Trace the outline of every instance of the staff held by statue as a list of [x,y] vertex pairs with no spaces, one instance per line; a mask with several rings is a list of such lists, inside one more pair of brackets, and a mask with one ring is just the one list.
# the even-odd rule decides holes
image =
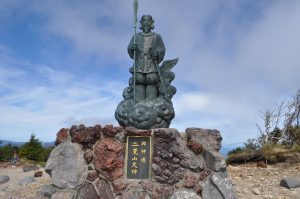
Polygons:
[[[136,34],[137,18],[138,2],[137,0],[134,0],[133,4],[134,14],[134,45],[136,45]],[[134,101],[135,104],[136,100],[136,49],[134,52],[134,60],[133,69],[134,71],[133,80],[134,78],[133,83],[133,89]]]

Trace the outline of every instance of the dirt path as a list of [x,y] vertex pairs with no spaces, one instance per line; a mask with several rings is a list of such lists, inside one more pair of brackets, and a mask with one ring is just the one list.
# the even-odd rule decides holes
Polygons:
[[238,198],[243,199],[300,199],[300,188],[292,189],[287,189],[279,185],[282,178],[287,177],[292,177],[300,179],[300,163],[290,165],[286,163],[279,163],[275,165],[268,165],[268,168],[257,168],[255,163],[247,164],[235,166],[228,166],[228,172],[238,196]]
[[35,182],[24,187],[18,185],[19,181],[26,176],[34,176],[34,171],[28,172],[23,172],[22,167],[18,167],[14,168],[9,167],[7,168],[0,168],[0,175],[5,175],[9,176],[10,180],[6,183],[4,184],[0,184],[0,199],[6,199],[10,198],[15,199],[28,199],[33,197],[36,196],[36,192],[38,191],[40,186],[43,184],[51,183],[51,180],[48,174],[43,171],[45,170],[41,169],[43,173],[42,177],[36,178],[37,182]]

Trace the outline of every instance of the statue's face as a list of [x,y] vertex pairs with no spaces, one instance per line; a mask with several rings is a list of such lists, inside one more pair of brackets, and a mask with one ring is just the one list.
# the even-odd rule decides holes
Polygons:
[[147,33],[151,32],[151,27],[153,23],[153,21],[151,17],[147,16],[146,16],[142,18],[142,28],[143,32]]

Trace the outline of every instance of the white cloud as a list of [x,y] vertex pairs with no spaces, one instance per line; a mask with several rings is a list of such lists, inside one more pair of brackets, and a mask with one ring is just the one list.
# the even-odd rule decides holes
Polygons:
[[[225,143],[241,141],[257,135],[255,124],[259,118],[259,111],[272,107],[279,100],[299,89],[300,59],[297,54],[300,50],[299,36],[300,6],[299,1],[230,1],[222,2],[215,0],[204,1],[194,0],[183,1],[179,0],[139,0],[139,15],[151,13],[155,20],[156,31],[162,35],[167,49],[166,59],[179,58],[179,62],[174,68],[176,75],[174,85],[179,89],[174,98],[176,116],[171,125],[182,130],[190,126],[221,129]],[[64,51],[59,44],[54,44],[50,41],[62,41],[64,47],[67,46],[63,62],[67,59],[70,65],[83,68],[91,63],[86,57],[96,56],[97,60],[91,64],[114,72],[124,79],[124,72],[130,66],[131,61],[126,52],[126,48],[132,34],[132,1],[110,0],[82,2],[78,0],[70,1],[65,0],[25,2],[3,0],[0,4],[0,11],[6,10],[5,14],[0,15],[0,20],[8,19],[13,10],[19,10],[18,15],[34,14],[42,20],[38,27],[31,27],[39,31],[43,41],[41,55],[51,59],[56,63],[55,68],[51,65],[43,63],[35,64],[19,59],[0,48],[0,85],[7,90],[13,91],[8,95],[0,97],[0,113],[5,114],[6,130],[17,120],[28,129],[30,120],[34,120],[44,132],[56,131],[62,126],[62,122],[67,124],[85,122],[92,124],[98,121],[115,122],[113,116],[116,105],[121,99],[122,90],[128,83],[99,74],[99,79],[77,76],[62,65],[53,51]],[[91,70],[90,75],[95,75],[90,66],[87,70]],[[26,4],[26,10],[21,8]],[[21,107],[16,106],[21,103]]]

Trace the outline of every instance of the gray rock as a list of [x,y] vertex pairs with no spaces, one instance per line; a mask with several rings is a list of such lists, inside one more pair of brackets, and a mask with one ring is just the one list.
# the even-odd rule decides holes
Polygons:
[[23,166],[22,170],[23,168],[23,172],[26,172],[35,171],[39,170],[39,166],[35,165],[27,165]]
[[220,173],[215,173],[206,179],[202,185],[201,184],[202,190],[202,195],[203,199],[237,199],[237,196],[234,190],[231,182],[226,173],[224,173],[218,172]]
[[101,179],[99,180],[95,183],[95,187],[97,190],[99,194],[100,198],[110,199],[114,199],[114,195],[107,181],[105,180]]
[[300,187],[300,180],[298,179],[287,177],[289,178],[285,178],[280,181],[280,186],[290,189],[291,188],[295,188]]
[[98,199],[99,197],[96,190],[95,189],[94,185],[91,183],[87,181],[78,189],[78,190],[77,194],[76,199]]
[[202,198],[193,191],[191,190],[181,190],[174,192],[174,193],[171,197],[170,199],[200,199]]
[[56,193],[52,195],[51,199],[73,199],[76,193],[76,190],[68,189],[62,189],[64,190],[60,190],[56,192]]
[[212,149],[216,151],[219,151],[221,147],[221,143],[222,139],[221,135],[219,131],[215,129],[211,129],[193,128],[187,128],[186,131],[188,138],[188,140],[192,140],[195,142],[202,144],[203,147]]
[[204,184],[203,182],[201,186],[202,188],[202,198],[205,199],[224,199],[221,192],[220,191],[215,185],[211,179],[211,176],[210,176],[205,179]]
[[36,179],[34,177],[30,176],[25,176],[27,177],[22,178],[19,182],[18,184],[22,186],[27,186],[29,184],[36,182]]
[[121,199],[151,199],[151,198],[147,192],[139,189],[129,189],[129,190],[123,193],[121,197]]
[[235,192],[232,184],[230,179],[228,177],[226,172],[220,172],[218,173],[214,173],[211,177],[212,181],[220,191],[222,194],[224,198],[229,199],[237,199],[237,196]]
[[80,145],[76,143],[72,143],[67,141],[60,144],[52,151],[46,164],[45,171],[52,177],[52,181],[54,185],[60,188],[75,188],[82,184],[85,181],[87,168],[86,162],[84,159],[84,153],[82,150]]
[[207,148],[203,150],[203,156],[206,163],[206,166],[210,169],[216,172],[222,171],[226,171],[226,163],[225,159],[220,153]]
[[[205,168],[204,160],[202,156],[194,154],[187,146],[186,141],[182,138],[177,130],[171,128],[167,129],[163,128],[161,129],[153,129],[154,145],[153,161],[152,168],[155,180],[161,183],[175,184],[176,183],[183,179],[185,173],[189,170],[195,172],[199,172]],[[166,171],[171,171],[172,175],[168,172]]]
[[50,197],[56,192],[56,188],[51,184],[44,184],[46,185],[42,185],[40,188],[40,191],[39,192],[41,195]]
[[124,133],[123,131],[115,135],[115,139],[116,139],[121,142],[124,143],[126,140],[125,131]]
[[9,181],[9,176],[5,175],[0,175],[0,184],[3,184]]

